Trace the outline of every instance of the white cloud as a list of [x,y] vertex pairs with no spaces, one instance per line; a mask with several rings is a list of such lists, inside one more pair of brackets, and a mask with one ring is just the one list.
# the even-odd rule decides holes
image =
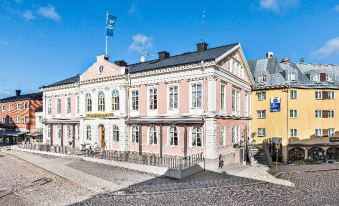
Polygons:
[[339,12],[339,4],[335,6],[335,11],[338,12]]
[[140,54],[144,52],[145,49],[151,49],[153,46],[152,42],[152,38],[149,37],[143,34],[137,34],[132,37],[133,41],[129,48],[130,51],[134,51],[140,53]]
[[339,37],[336,37],[326,42],[326,44],[322,47],[312,52],[311,55],[315,57],[323,59],[324,58],[337,54],[339,54]]
[[37,11],[37,13],[43,17],[51,19],[57,21],[58,21],[62,18],[60,16],[52,5],[47,5],[49,6],[39,8]]
[[32,11],[31,10],[27,10],[23,12],[22,15],[22,16],[25,20],[30,21],[36,19],[36,17],[34,16]]
[[300,3],[300,1],[298,0],[260,0],[260,5],[263,9],[272,11],[276,13],[286,10],[290,8],[297,7]]
[[1,89],[0,87],[0,98],[5,98],[12,95],[12,91],[11,93],[10,91],[6,89]]

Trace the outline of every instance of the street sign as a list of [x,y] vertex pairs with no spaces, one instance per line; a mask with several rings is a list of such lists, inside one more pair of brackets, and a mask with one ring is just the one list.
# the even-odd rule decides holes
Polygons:
[[280,112],[280,109],[281,101],[280,97],[274,97],[276,98],[271,98],[270,101],[270,112]]

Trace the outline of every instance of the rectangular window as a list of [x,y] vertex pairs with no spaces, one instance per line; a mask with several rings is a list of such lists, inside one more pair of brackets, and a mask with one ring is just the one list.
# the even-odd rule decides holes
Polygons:
[[221,84],[220,93],[220,101],[221,105],[219,106],[221,106],[221,110],[224,110],[225,108],[225,85],[223,84]]
[[233,115],[240,115],[240,91],[236,89],[233,89],[232,92],[232,109]]
[[70,139],[72,138],[71,126],[69,125],[67,125],[67,138]]
[[170,86],[169,89],[169,109],[178,109],[178,86]]
[[330,100],[335,99],[335,95],[334,91],[328,91],[328,99],[332,99]]
[[138,111],[136,110],[138,110],[139,102],[139,94],[138,90],[134,90],[133,92],[132,90],[132,110]]
[[80,98],[81,97],[77,96],[77,114],[81,113],[80,112]]
[[17,122],[19,125],[20,121],[20,117],[17,117]]
[[2,105],[2,111],[5,111],[5,107],[6,109],[5,105]]
[[322,137],[322,129],[315,129],[315,136],[318,137]]
[[266,99],[266,92],[264,91],[260,92],[257,92],[258,100],[259,101],[267,100]]
[[328,118],[334,118],[334,110],[328,110]]
[[322,92],[320,91],[315,91],[315,99],[320,100],[318,99],[322,99]]
[[2,123],[6,123],[6,117],[2,117]]
[[249,98],[249,94],[246,93],[245,96],[244,109],[245,107],[244,111],[245,109],[245,116],[248,116],[249,114],[249,107],[250,103],[249,100],[250,102]]
[[202,85],[200,84],[193,84],[192,87],[192,108],[201,108],[202,106]]
[[240,140],[240,126],[238,125],[233,125],[232,130],[232,142],[233,146],[235,144],[239,144]]
[[290,136],[293,137],[297,137],[297,129],[290,129]]
[[139,143],[139,126],[134,126],[132,127],[132,131],[131,142],[134,143]]
[[220,146],[225,146],[226,140],[226,134],[225,127],[222,125],[220,128]]
[[157,88],[152,88],[150,89],[149,90],[149,109],[154,110],[158,109],[157,108]]
[[200,127],[193,127],[192,130],[192,147],[201,147],[202,145],[202,128]]
[[258,128],[258,137],[265,137],[266,136],[266,132],[265,128]]
[[266,110],[258,110],[257,113],[258,119],[265,119],[266,117]]
[[57,99],[57,104],[56,102],[57,106],[57,114],[61,114],[61,99],[59,99],[61,98]]
[[295,90],[291,90],[290,97],[292,99],[297,99],[297,91]]
[[57,125],[57,136],[60,140],[62,136],[61,125]]
[[47,135],[49,139],[51,136],[51,125],[48,125],[47,128]]
[[331,137],[335,136],[335,129],[333,128],[329,128],[328,131],[328,136]]
[[24,118],[24,122],[25,124],[28,123],[28,117],[26,115]]
[[50,115],[52,111],[51,104],[51,99],[48,99],[47,102],[47,114]]
[[290,118],[297,118],[297,110],[290,110]]
[[13,109],[13,105],[11,103],[9,106],[9,111],[12,111]]
[[20,110],[21,108],[21,104],[17,104],[17,110]]
[[328,74],[326,76],[326,81],[332,82],[333,80],[333,76]]
[[13,118],[11,117],[9,117],[9,123],[13,123]]
[[290,74],[290,81],[296,81],[296,73],[292,72]]
[[26,101],[24,104],[24,109],[28,109],[28,103]]
[[67,113],[71,113],[71,97],[67,97],[66,104],[67,104],[66,107],[66,111]]
[[322,110],[315,110],[315,117],[318,118],[322,118]]

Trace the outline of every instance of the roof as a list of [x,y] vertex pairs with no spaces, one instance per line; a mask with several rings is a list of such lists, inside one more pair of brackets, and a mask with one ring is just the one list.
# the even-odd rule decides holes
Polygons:
[[[339,79],[335,79],[331,82],[325,81],[320,82],[318,81],[313,81],[311,77],[314,74],[321,73],[325,73],[328,75],[339,75],[339,67],[331,65],[307,64],[296,64],[292,62],[279,62],[274,56],[273,58],[259,59],[260,60],[249,61],[249,66],[255,81],[254,87],[274,87],[278,86],[311,87],[339,87]],[[293,72],[296,76],[296,81],[289,80],[289,75]],[[266,76],[266,81],[258,82],[259,78],[262,74]]]
[[[165,59],[159,60],[159,59],[147,61],[145,62],[127,65],[128,71],[130,74],[141,72],[159,69],[167,67],[190,64],[194,63],[198,63],[202,61],[212,61],[239,45],[239,43],[236,43],[217,47],[208,49],[203,51],[198,51],[185,53],[178,55],[172,56]],[[57,86],[65,85],[75,83],[80,81],[80,74],[75,76],[55,83],[45,86],[40,87],[43,88],[47,88]]]
[[11,102],[26,100],[42,100],[42,92],[39,92],[37,93],[26,94],[22,95],[9,97],[1,99],[0,98],[0,103]]
[[202,51],[198,51],[186,53],[170,57],[165,59],[159,60],[158,59],[140,63],[128,65],[128,72],[131,73],[135,73],[152,70],[159,69],[166,67],[176,66],[181,65],[196,63],[203,61],[210,61],[214,60],[235,47],[239,45],[239,43],[233,43],[235,44],[226,45],[218,47],[212,48]]
[[80,76],[78,73],[78,75],[68,78],[64,80],[60,81],[57,82],[46,86],[42,86],[41,88],[45,88],[64,85],[75,83],[80,81]]

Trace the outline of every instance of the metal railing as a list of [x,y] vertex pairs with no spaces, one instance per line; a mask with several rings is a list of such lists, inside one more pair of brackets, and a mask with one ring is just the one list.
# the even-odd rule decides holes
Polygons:
[[38,143],[20,143],[17,148],[32,150],[48,152],[54,153],[67,154],[90,157],[94,158],[101,159],[116,161],[133,163],[147,165],[163,167],[175,169],[180,170],[193,166],[199,163],[204,161],[203,153],[194,154],[186,157],[165,155],[160,158],[159,154],[143,153],[141,156],[138,152],[128,151],[102,150],[92,150],[91,152],[85,151],[81,151],[77,148],[73,148],[70,146],[52,146],[48,144]]

